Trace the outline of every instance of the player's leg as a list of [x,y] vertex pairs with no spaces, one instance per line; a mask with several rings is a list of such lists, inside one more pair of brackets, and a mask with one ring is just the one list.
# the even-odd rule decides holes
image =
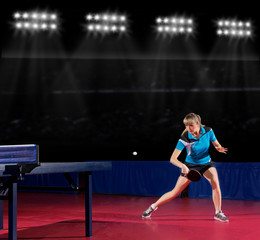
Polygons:
[[161,196],[154,204],[155,207],[159,207],[159,206],[168,202],[177,197],[188,185],[191,181],[186,178],[187,177],[180,176],[177,181],[175,187],[170,191]]
[[228,220],[228,219],[223,213],[221,209],[222,203],[222,198],[220,186],[218,176],[217,171],[215,167],[211,167],[204,173],[204,177],[208,180],[212,187],[212,197],[215,208],[216,213],[215,215],[215,219],[220,221],[227,222]]
[[170,191],[161,196],[155,203],[150,206],[149,207],[147,210],[143,212],[142,216],[145,217],[150,217],[152,212],[156,210],[158,207],[159,206],[168,202],[177,197],[188,185],[191,181],[186,178],[187,177],[180,176],[178,179],[176,184],[174,188]]
[[220,186],[217,172],[215,167],[211,167],[204,173],[204,177],[208,180],[212,187],[212,195],[213,201],[215,208],[216,212],[218,210],[221,210],[221,204],[222,200]]

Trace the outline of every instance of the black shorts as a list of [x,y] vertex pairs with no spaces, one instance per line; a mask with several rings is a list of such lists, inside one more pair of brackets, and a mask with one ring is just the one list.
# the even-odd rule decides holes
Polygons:
[[[202,175],[210,168],[213,167],[215,167],[215,166],[214,162],[210,161],[209,163],[203,164],[197,164],[197,165],[186,162],[183,163],[190,169],[194,169],[200,172],[201,176]],[[182,176],[183,176],[182,172],[181,175]]]

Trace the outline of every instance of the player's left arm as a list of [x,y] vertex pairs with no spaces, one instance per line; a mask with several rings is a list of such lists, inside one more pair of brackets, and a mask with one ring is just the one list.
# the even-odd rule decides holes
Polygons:
[[216,149],[218,151],[222,153],[226,154],[228,150],[227,148],[221,146],[221,144],[217,141],[219,140],[216,140],[213,142],[212,143]]

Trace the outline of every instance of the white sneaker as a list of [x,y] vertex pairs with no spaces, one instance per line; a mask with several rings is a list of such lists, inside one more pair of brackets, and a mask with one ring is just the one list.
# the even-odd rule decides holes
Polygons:
[[150,217],[152,213],[158,209],[158,208],[157,206],[154,210],[151,206],[143,212],[142,217],[146,218]]
[[219,211],[219,212],[215,214],[214,219],[222,222],[229,222],[229,220],[224,214],[222,211]]

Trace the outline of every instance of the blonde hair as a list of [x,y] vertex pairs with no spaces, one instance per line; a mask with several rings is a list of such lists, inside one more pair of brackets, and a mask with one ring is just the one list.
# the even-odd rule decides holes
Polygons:
[[[187,114],[184,118],[183,121],[184,124],[199,123],[201,127],[202,125],[203,127],[206,126],[201,123],[201,118],[198,114],[192,113]],[[185,129],[182,134],[184,134],[187,130],[188,129]]]

